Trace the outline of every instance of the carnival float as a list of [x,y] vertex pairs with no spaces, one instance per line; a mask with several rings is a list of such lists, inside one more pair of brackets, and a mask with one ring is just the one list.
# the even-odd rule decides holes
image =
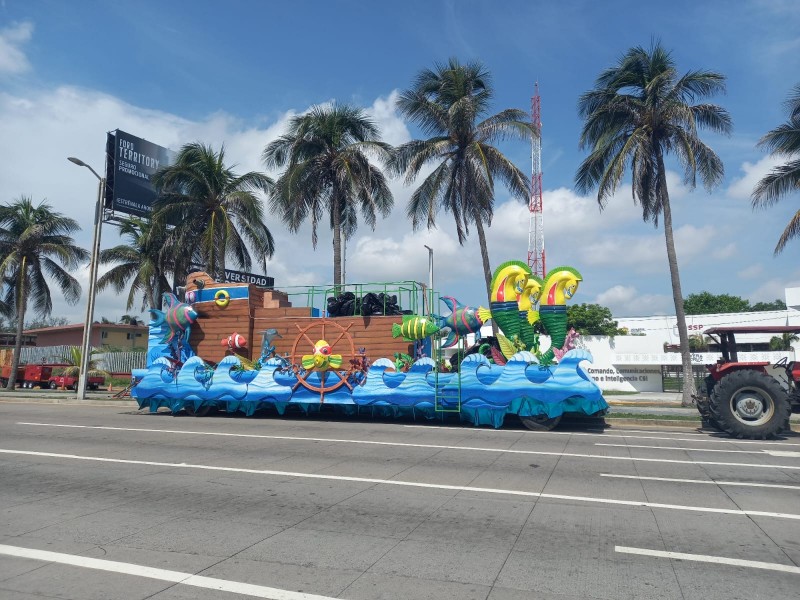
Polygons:
[[[531,430],[553,429],[564,414],[603,415],[608,407],[599,388],[581,364],[593,359],[588,351],[575,347],[576,332],[567,330],[566,302],[573,297],[581,280],[580,272],[568,266],[550,270],[544,279],[535,276],[525,262],[509,261],[497,267],[492,280],[489,307],[470,307],[411,282],[391,284],[349,286],[347,293],[338,288],[310,289],[294,294],[244,283],[219,283],[203,272],[189,274],[183,300],[164,293],[164,310],[151,310],[146,369],[134,370],[131,394],[141,407],[200,416],[213,410],[251,414],[262,411],[315,413],[328,406],[347,415],[408,416],[430,419],[456,417],[473,424],[500,427],[508,414],[517,415]],[[481,326],[494,320],[496,334],[480,338]],[[316,307],[320,295],[327,303]]]

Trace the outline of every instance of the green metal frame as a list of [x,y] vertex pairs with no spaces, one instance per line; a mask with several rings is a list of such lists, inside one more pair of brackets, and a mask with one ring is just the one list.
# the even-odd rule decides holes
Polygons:
[[[399,282],[373,282],[317,286],[287,286],[281,287],[281,291],[287,294],[293,306],[306,306],[317,309],[322,315],[327,312],[327,298],[350,291],[360,300],[368,293],[383,294],[387,296],[396,295],[398,299],[398,305],[404,310],[410,310],[414,314],[419,314],[424,304],[424,292],[425,286],[415,281],[403,281]],[[361,316],[359,311],[353,316]]]

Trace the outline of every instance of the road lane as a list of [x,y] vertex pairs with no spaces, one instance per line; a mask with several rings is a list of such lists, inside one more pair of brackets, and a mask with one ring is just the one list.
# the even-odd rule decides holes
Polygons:
[[[743,595],[783,597],[797,583],[795,574],[706,563],[702,570],[665,558],[619,554],[615,545],[778,564],[797,564],[800,523],[791,519],[657,508],[661,504],[795,514],[795,490],[738,487],[714,484],[610,478],[602,474],[686,479],[798,484],[798,458],[765,453],[710,456],[707,452],[669,448],[791,449],[792,439],[754,444],[724,441],[689,431],[609,432],[608,442],[625,446],[597,447],[604,434],[583,431],[540,434],[518,430],[495,431],[462,427],[407,427],[403,424],[338,420],[212,418],[196,419],[143,415],[111,409],[53,410],[52,406],[0,405],[0,448],[143,461],[294,472],[326,476],[401,480],[413,483],[508,489],[561,497],[511,496],[476,491],[249,473],[130,463],[98,463],[29,455],[0,455],[0,544],[77,554],[297,592],[352,599],[405,598],[505,598],[547,596],[585,598],[729,598]],[[0,557],[0,593],[20,593],[39,576],[43,580],[32,588],[48,594],[58,587],[52,577],[66,578],[65,597],[94,597],[87,589],[108,577],[116,597],[168,599],[187,596],[174,587],[160,591],[113,573],[81,577],[75,567],[27,568],[20,558]],[[647,506],[600,504],[562,497],[570,496],[652,503]],[[20,422],[82,426],[64,427],[24,425]],[[198,589],[198,598],[224,597]]]

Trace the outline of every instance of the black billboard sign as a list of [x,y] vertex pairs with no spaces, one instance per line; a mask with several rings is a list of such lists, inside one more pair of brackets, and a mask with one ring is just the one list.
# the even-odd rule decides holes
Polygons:
[[274,287],[274,278],[262,275],[225,269],[225,278],[227,283],[250,283],[263,288],[270,288]]
[[118,130],[108,133],[107,146],[107,183],[106,208],[119,212],[142,217],[149,217],[157,195],[150,178],[159,169],[170,164],[174,159],[174,153],[168,149],[122,131]]
[[[274,288],[274,278],[264,275],[225,269],[225,282],[230,283],[249,283],[262,288]],[[204,266],[196,264],[191,264],[187,271],[187,275],[193,272],[204,271],[206,270]]]

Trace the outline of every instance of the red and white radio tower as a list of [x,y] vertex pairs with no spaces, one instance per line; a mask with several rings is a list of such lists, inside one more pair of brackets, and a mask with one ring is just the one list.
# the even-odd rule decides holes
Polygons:
[[541,104],[537,82],[535,86],[535,94],[531,100],[531,114],[533,131],[531,156],[532,164],[531,195],[529,205],[530,216],[529,221],[528,262],[533,274],[543,278],[546,272],[543,219],[542,182],[541,157]]

